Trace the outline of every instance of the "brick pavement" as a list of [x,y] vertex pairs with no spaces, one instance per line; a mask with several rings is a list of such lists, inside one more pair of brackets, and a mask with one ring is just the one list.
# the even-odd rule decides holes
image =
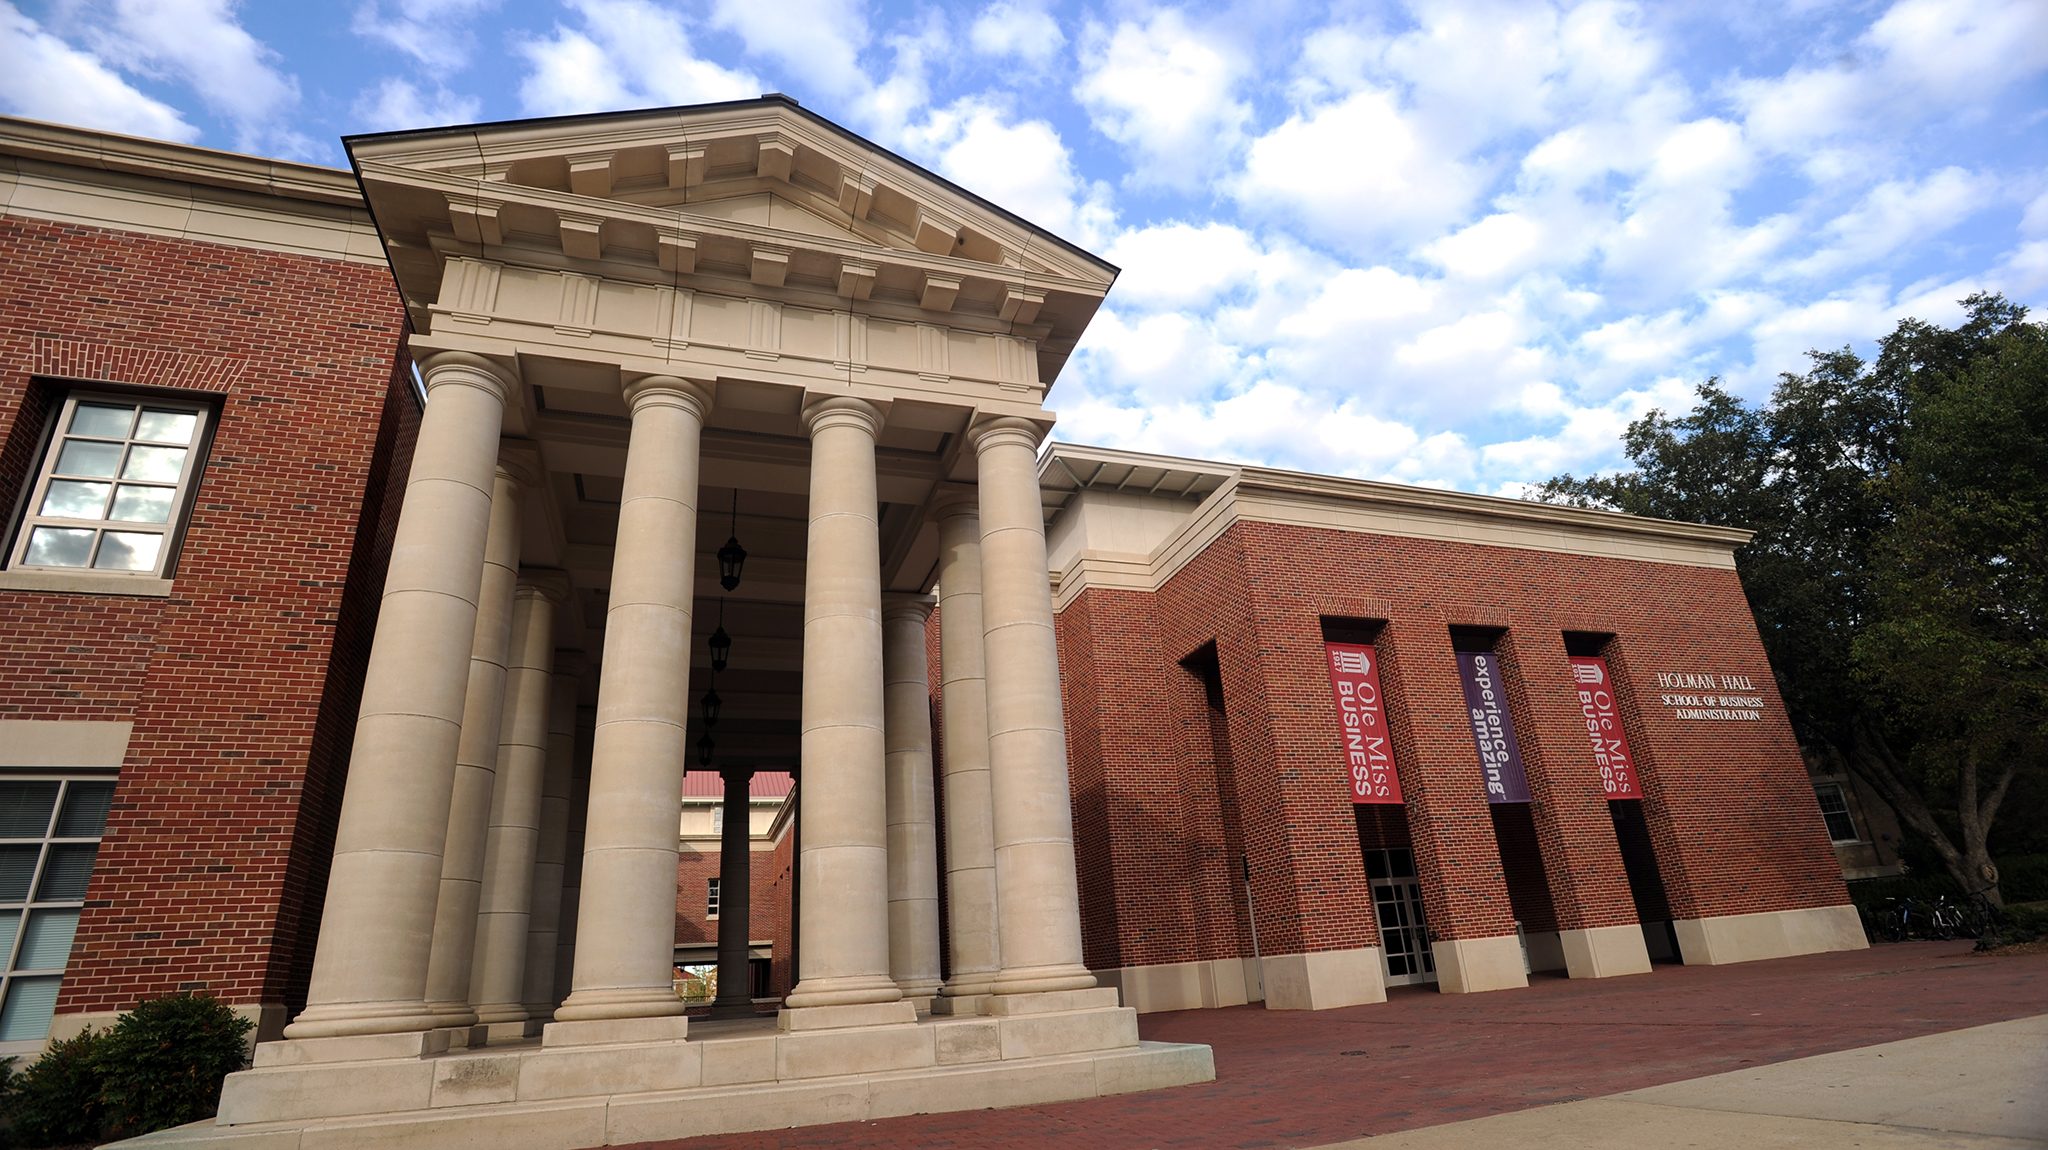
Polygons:
[[1139,1095],[992,1111],[977,1111],[648,1144],[638,1150],[789,1150],[830,1147],[1000,1148],[1056,1146],[1063,1150],[1169,1147],[1266,1148],[1313,1146],[1661,1084],[1757,1065],[2048,1012],[2048,955],[1973,956],[1968,942],[1913,943],[1727,967],[1660,967],[1650,976],[1582,982],[1538,976],[1528,989],[1458,997],[1411,989],[1396,990],[1388,1003],[1311,1014],[1244,1008],[1141,1016],[1144,1038],[1212,1044],[1219,1075],[1215,1083]]

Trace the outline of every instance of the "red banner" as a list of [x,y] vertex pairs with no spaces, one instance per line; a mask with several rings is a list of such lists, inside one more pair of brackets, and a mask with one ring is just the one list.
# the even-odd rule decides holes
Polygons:
[[1375,650],[1371,645],[1326,642],[1326,655],[1339,721],[1339,732],[1355,804],[1401,804],[1402,798],[1380,689]]
[[1637,766],[1629,747],[1617,707],[1607,664],[1601,657],[1573,656],[1569,658],[1584,722],[1606,794],[1609,799],[1637,799],[1642,798]]

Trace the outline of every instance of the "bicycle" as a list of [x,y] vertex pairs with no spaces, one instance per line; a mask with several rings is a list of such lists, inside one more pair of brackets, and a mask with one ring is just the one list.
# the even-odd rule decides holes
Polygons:
[[1946,941],[1955,938],[1963,927],[1961,909],[1947,899],[1946,893],[1937,895],[1933,905],[1927,910],[1924,920],[1924,929],[1931,939]]

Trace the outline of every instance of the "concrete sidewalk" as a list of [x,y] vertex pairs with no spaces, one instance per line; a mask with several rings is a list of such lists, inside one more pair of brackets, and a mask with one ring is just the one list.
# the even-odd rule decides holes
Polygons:
[[1336,1144],[1327,1150],[1434,1150],[1480,1146],[1654,1150],[1739,1145],[1749,1150],[1801,1147],[1861,1147],[1906,1150],[2048,1147],[2048,1014],[1827,1054],[1589,1099]]

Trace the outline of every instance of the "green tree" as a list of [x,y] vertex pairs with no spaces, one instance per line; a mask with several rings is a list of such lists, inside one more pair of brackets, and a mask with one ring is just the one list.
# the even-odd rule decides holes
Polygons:
[[1612,476],[1554,478],[1537,488],[1537,498],[1664,518],[1746,527],[1757,533],[1737,554],[1738,567],[1796,732],[1809,755],[1844,766],[1869,782],[1932,848],[1961,887],[1998,897],[1989,849],[1990,829],[2018,771],[2041,769],[2044,757],[2048,556],[2043,536],[2048,458],[2048,329],[2026,322],[2025,309],[1993,294],[1966,299],[1966,319],[1953,329],[1908,319],[1882,340],[1874,364],[1847,350],[1811,353],[1808,372],[1782,376],[1769,402],[1754,408],[1709,380],[1692,412],[1676,417],[1653,411],[1627,428],[1623,447],[1634,469]]

